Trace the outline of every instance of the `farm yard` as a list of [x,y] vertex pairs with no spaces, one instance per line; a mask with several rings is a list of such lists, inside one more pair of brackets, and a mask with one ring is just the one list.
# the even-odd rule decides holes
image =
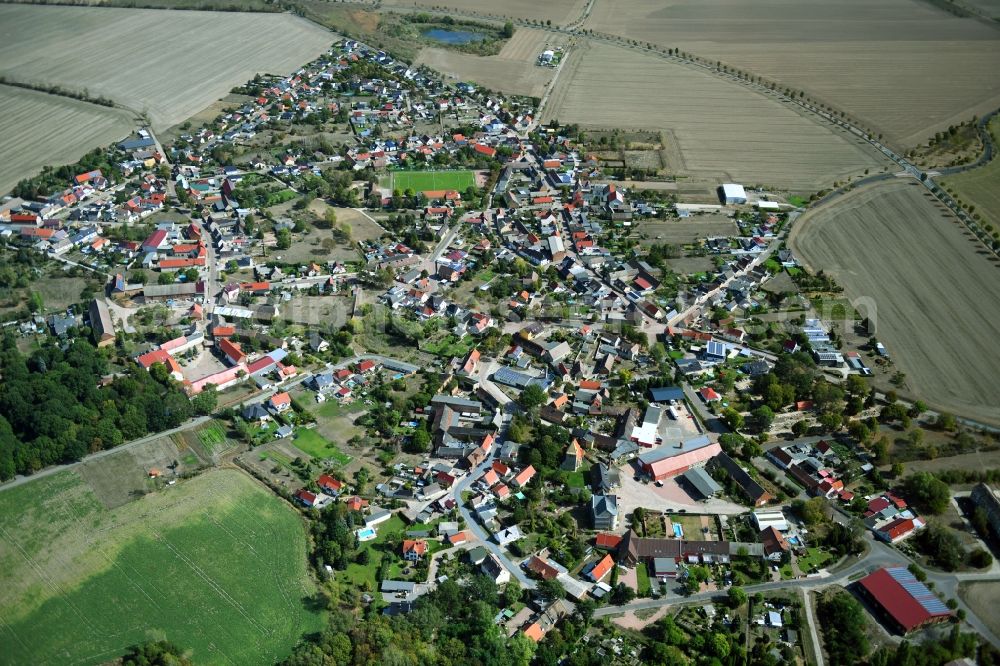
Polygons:
[[850,299],[872,299],[877,307],[877,338],[884,343],[898,370],[906,373],[905,389],[935,408],[952,411],[988,422],[998,422],[995,398],[996,377],[1000,371],[1000,358],[993,349],[1000,334],[1000,294],[986,286],[996,283],[1000,267],[988,259],[982,246],[916,182],[903,180],[859,189],[799,219],[788,241],[805,265],[822,269],[839,282]]
[[74,472],[64,472],[0,493],[0,606],[3,610],[4,662],[43,664],[99,664],[115,659],[129,646],[153,636],[166,637],[189,650],[195,663],[273,663],[284,658],[303,633],[320,629],[322,616],[308,610],[303,600],[315,591],[306,567],[306,542],[302,520],[293,510],[242,472],[218,469],[115,509],[105,509],[90,489]]
[[418,192],[441,190],[456,190],[461,192],[476,184],[475,175],[472,171],[398,171],[392,173],[392,190],[397,189],[404,192],[409,189]]
[[428,47],[421,50],[415,64],[428,66],[448,77],[464,81],[471,81],[490,89],[518,95],[541,97],[555,75],[555,68],[538,66],[535,61],[545,48],[565,47],[568,37],[530,28],[519,28],[496,56],[483,57],[467,54],[444,48]]
[[1000,32],[973,19],[963,19],[918,0],[833,0],[780,0],[762,5],[731,0],[712,3],[688,0],[663,4],[646,0],[599,1],[583,27],[687,52],[713,62],[717,61],[807,92],[821,102],[847,112],[900,147],[913,147],[938,131],[1000,106]]
[[619,47],[600,45],[572,51],[544,111],[543,123],[556,118],[560,123],[578,123],[584,127],[670,129],[677,140],[683,173],[794,190],[812,192],[848,176],[882,168],[883,162],[866,144],[831,126],[821,125],[765,95],[687,67]]
[[[944,186],[953,189],[958,197],[967,203],[975,205],[977,213],[981,214],[985,223],[990,224],[1000,229],[1000,160],[994,158],[990,163],[982,167],[946,178],[940,182]],[[990,121],[989,128],[994,138],[1000,137],[1000,118],[995,117]]]
[[0,84],[0,115],[4,120],[4,130],[0,135],[0,154],[4,158],[0,163],[0,194],[9,192],[21,179],[32,176],[48,165],[54,166],[73,163],[91,149],[125,138],[136,125],[132,115],[123,110],[105,107],[65,97]]
[[[164,129],[192,116],[258,73],[288,73],[321,53],[333,43],[335,37],[323,28],[288,14],[256,14],[79,7],[6,4],[0,7],[0,25],[4,26],[5,39],[0,45],[0,74],[14,80],[53,85],[108,98],[133,111],[148,114],[154,129]],[[155,48],[148,40],[123,37],[148,34],[155,27],[157,42],[173,48]],[[32,152],[51,163],[53,158],[36,149]],[[84,62],[101,62],[101,67],[79,67]],[[74,132],[85,123],[70,122]],[[83,143],[73,136],[73,145]]]

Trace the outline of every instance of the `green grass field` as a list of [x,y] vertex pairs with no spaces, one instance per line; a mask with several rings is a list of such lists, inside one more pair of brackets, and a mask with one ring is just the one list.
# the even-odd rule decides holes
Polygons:
[[571,489],[581,489],[587,486],[583,471],[567,472],[564,477],[565,484]]
[[302,634],[320,629],[324,618],[308,610],[303,601],[315,591],[307,568],[304,526],[296,512],[244,474],[234,470],[216,470],[108,511],[75,472],[62,472],[0,493],[0,662],[15,664],[99,664],[115,659],[130,645],[153,638],[166,638],[190,652],[193,663],[271,664],[286,657]]
[[331,459],[339,466],[347,465],[354,458],[342,452],[335,444],[328,441],[313,430],[305,429],[298,429],[294,435],[293,445],[315,459]]
[[[984,222],[1000,229],[1000,160],[995,159],[985,166],[944,179],[943,185],[955,190],[957,196],[967,203],[975,206],[975,212],[981,215]],[[994,118],[989,125],[989,130],[995,138],[1000,138],[1000,118]]]
[[392,173],[392,188],[404,192],[408,189],[418,192],[438,190],[456,190],[463,193],[469,186],[475,186],[475,177],[473,171],[398,171]]

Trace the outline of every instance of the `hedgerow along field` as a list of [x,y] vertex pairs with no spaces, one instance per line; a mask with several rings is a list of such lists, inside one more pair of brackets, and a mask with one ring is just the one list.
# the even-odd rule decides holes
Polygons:
[[57,166],[74,163],[91,149],[126,138],[136,125],[131,114],[119,109],[105,107],[65,97],[0,84],[0,116],[3,120],[4,131],[0,133],[0,194],[8,193],[21,179],[36,175],[45,166]]
[[0,493],[0,662],[15,664],[99,664],[120,656],[128,646],[152,638],[166,638],[190,651],[194,663],[273,664],[286,656],[303,633],[319,630],[324,618],[308,609],[304,600],[315,592],[307,569],[304,524],[294,510],[243,473],[235,470],[215,470],[168,487],[113,510],[106,510],[87,485],[72,471],[62,472]]
[[392,173],[392,189],[404,192],[410,188],[415,192],[421,192],[441,190],[455,190],[462,192],[471,186],[475,186],[475,174],[471,171],[398,171]]
[[[12,80],[59,86],[72,91],[86,91],[93,97],[106,97],[137,113],[147,113],[154,129],[165,129],[197,113],[259,73],[288,74],[331,47],[336,37],[324,28],[289,14],[158,10],[4,4],[0,6],[0,23],[4,28],[4,39],[0,43],[0,73]],[[154,42],[132,37],[156,33]],[[77,129],[84,123],[72,123]]]
[[[975,206],[975,212],[982,216],[984,224],[990,224],[996,229],[1000,229],[1000,159],[995,158],[985,166],[942,179],[941,184],[954,190],[957,197],[966,203]],[[989,130],[996,141],[1000,137],[1000,117],[994,117],[989,123]]]

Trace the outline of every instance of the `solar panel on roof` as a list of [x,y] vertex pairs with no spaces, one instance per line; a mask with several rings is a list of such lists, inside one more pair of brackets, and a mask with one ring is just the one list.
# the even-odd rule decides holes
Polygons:
[[929,614],[949,613],[947,606],[922,583],[918,581],[910,571],[903,567],[893,567],[888,569],[890,576],[899,583],[904,590],[919,603]]

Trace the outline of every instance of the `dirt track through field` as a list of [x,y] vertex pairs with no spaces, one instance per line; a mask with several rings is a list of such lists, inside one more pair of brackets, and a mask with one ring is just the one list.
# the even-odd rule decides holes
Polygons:
[[838,281],[850,299],[870,299],[877,308],[877,338],[884,343],[898,370],[906,374],[905,392],[913,393],[933,407],[987,422],[1000,423],[1000,356],[995,349],[1000,336],[1000,294],[995,287],[1000,279],[1000,265],[989,260],[978,242],[914,180],[900,180],[862,188],[798,220],[788,242],[806,265],[821,268]]
[[649,54],[603,44],[573,50],[544,111],[542,122],[555,119],[562,123],[578,123],[584,127],[672,130],[687,172],[724,182],[729,178],[739,182],[812,192],[865,169],[877,170],[884,164],[870,147],[845,132],[803,116],[770,96]]

